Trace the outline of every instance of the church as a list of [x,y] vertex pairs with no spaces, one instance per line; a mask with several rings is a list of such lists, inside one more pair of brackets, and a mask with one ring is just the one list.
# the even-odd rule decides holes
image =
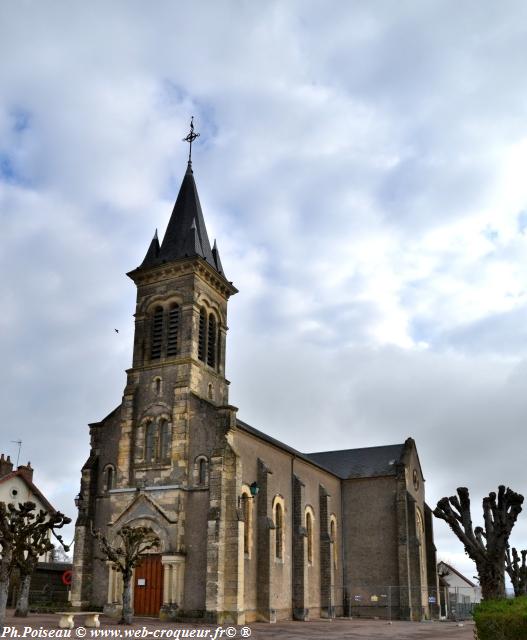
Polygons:
[[101,421],[90,424],[90,454],[82,469],[75,537],[72,606],[86,610],[101,608],[108,614],[118,615],[122,600],[121,576],[103,559],[91,532],[96,528],[112,539],[123,525],[151,527],[161,539],[161,547],[146,556],[134,573],[133,590],[135,614],[171,620],[187,619],[236,624],[287,619],[303,620],[348,615],[383,615],[389,604],[392,617],[421,620],[431,614],[437,592],[436,562],[431,511],[425,501],[425,482],[414,440],[383,446],[303,454],[238,418],[238,409],[229,404],[229,383],[225,376],[228,300],[238,291],[225,274],[216,242],[210,246],[190,157],[162,243],[155,234],[140,265],[127,274],[137,287],[133,359],[120,404]]

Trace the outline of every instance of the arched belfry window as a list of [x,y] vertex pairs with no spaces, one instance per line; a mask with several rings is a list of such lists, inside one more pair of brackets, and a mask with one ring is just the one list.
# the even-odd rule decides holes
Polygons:
[[178,304],[173,304],[169,310],[168,319],[167,355],[168,356],[175,356],[178,351],[179,328],[180,318],[180,308]]
[[206,344],[207,322],[207,318],[205,309],[201,307],[200,311],[199,322],[198,345],[198,357],[201,361],[205,362],[206,356],[206,349],[205,342]]
[[216,320],[213,314],[211,312],[208,319],[208,329],[207,352],[207,364],[214,368],[216,365],[216,353],[217,331],[217,325]]
[[161,356],[163,337],[163,308],[159,306],[155,308],[152,316],[151,331],[151,346],[150,359],[159,359]]

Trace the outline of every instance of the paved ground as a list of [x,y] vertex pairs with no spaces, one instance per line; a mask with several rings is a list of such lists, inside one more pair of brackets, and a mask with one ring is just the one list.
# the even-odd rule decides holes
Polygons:
[[[249,625],[251,639],[278,640],[316,640],[359,639],[380,640],[386,639],[397,640],[473,640],[473,624],[466,621],[461,628],[452,622],[430,622],[422,623],[394,622],[390,625],[386,621],[337,619],[332,621],[284,622],[275,624],[257,623]],[[101,616],[101,626],[99,630],[83,629],[80,634],[78,630],[82,623],[82,618],[76,617],[75,628],[71,632],[70,638],[134,638],[151,639],[156,637],[169,640],[176,638],[206,637],[210,640],[224,640],[228,638],[236,638],[240,639],[249,637],[247,628],[223,626],[218,632],[216,626],[172,623],[163,623],[151,618],[136,618],[132,627],[119,626],[114,619]],[[54,614],[30,615],[27,619],[13,618],[12,612],[8,612],[4,631],[0,638],[17,638],[46,637],[50,630],[58,630],[59,615]],[[165,630],[162,636],[160,630]]]

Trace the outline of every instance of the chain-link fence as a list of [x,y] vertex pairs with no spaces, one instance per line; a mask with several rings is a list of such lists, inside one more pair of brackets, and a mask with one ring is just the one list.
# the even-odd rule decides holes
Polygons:
[[342,615],[346,617],[361,617],[391,620],[463,620],[471,618],[473,608],[481,600],[479,587],[447,587],[418,589],[395,586],[351,586],[335,590],[335,602],[343,602],[342,607],[338,607],[337,615]]

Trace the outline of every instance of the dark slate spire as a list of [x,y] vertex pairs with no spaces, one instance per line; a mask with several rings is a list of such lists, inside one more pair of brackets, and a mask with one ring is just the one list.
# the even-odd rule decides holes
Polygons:
[[218,248],[217,247],[217,243],[215,238],[212,252],[215,263],[215,266],[218,272],[224,275]]
[[[196,233],[199,241],[195,246],[195,255],[199,255],[207,261],[211,266],[215,265],[207,233],[191,165],[189,162],[163,241],[161,245],[159,257],[163,261],[171,261],[179,258],[186,257],[188,243],[193,241],[187,237]],[[194,230],[191,228],[194,222]]]
[[216,246],[214,253],[211,248],[193,174],[191,161],[189,162],[162,242],[160,246],[156,236],[152,242],[141,267],[149,267],[187,257],[199,256],[205,260],[220,273],[224,275]]
[[159,255],[160,246],[159,243],[157,230],[156,228],[155,233],[141,266],[148,266],[156,261]]

